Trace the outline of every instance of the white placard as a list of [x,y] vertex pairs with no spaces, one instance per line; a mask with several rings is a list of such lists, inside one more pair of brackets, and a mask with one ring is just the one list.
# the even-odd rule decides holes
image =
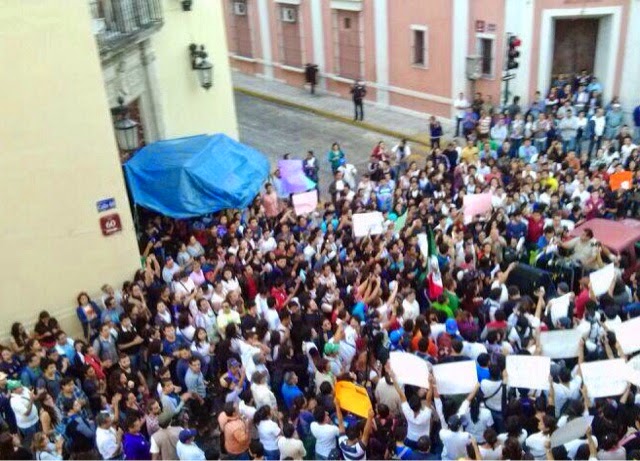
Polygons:
[[384,220],[382,213],[378,212],[371,212],[367,213],[355,213],[352,218],[354,237],[363,237],[367,235],[374,235],[383,234],[384,230],[383,222]]
[[551,436],[551,447],[554,448],[583,437],[586,433],[593,420],[593,416],[582,416],[569,421],[567,424],[553,432]]
[[612,328],[616,335],[616,338],[620,344],[625,355],[631,354],[639,350],[640,350],[640,317],[635,318],[621,323]]
[[433,366],[433,373],[436,381],[439,394],[448,395],[467,394],[473,390],[478,381],[477,377],[476,362],[472,360],[466,360],[464,361],[442,364]]
[[428,258],[429,248],[428,242],[427,235],[426,233],[421,233],[417,235],[418,243],[419,248],[422,254],[425,259]]
[[600,296],[604,294],[608,291],[611,284],[615,277],[615,269],[614,264],[609,264],[603,268],[593,272],[589,275],[590,279],[591,287],[596,296]]
[[311,191],[302,193],[294,194],[292,196],[292,203],[297,216],[308,214],[316,210],[318,202],[318,194],[316,190]]
[[517,355],[510,355],[506,357],[506,368],[508,376],[508,383],[511,387],[532,389],[549,390],[550,357],[539,356]]
[[429,368],[425,360],[413,354],[404,352],[391,352],[389,358],[391,368],[395,375],[398,382],[423,388],[429,388]]
[[582,376],[588,392],[588,396],[593,399],[603,397],[614,396],[621,395],[626,388],[629,372],[624,359],[614,359],[610,360],[603,360],[583,363],[581,366]]
[[543,332],[540,333],[540,342],[542,350],[542,355],[555,359],[571,358],[578,357],[581,337],[581,332],[577,329],[571,329],[569,330],[558,330]]

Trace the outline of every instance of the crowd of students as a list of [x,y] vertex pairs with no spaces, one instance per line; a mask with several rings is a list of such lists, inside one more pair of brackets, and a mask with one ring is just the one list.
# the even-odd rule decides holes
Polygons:
[[[100,296],[79,293],[76,310],[83,332],[72,339],[46,311],[41,312],[32,331],[17,323],[11,327],[11,342],[2,348],[0,367],[0,459],[338,459],[638,459],[640,446],[640,393],[630,384],[621,396],[592,399],[581,379],[581,362],[623,356],[613,331],[616,324],[636,314],[638,278],[633,268],[596,241],[591,230],[569,239],[566,228],[596,218],[638,217],[639,151],[624,129],[607,122],[591,148],[582,149],[582,139],[562,127],[562,119],[591,110],[592,100],[584,100],[581,76],[575,85],[563,85],[556,104],[535,102],[526,112],[515,102],[505,113],[494,114],[478,103],[466,110],[478,124],[460,124],[469,141],[462,148],[453,141],[444,148],[434,147],[419,166],[405,140],[389,152],[382,142],[372,152],[369,170],[359,178],[348,166],[347,155],[336,143],[328,156],[334,177],[315,212],[297,215],[288,195],[279,189],[277,176],[246,210],[230,210],[190,221],[145,214],[140,246],[145,265],[120,287],[102,286]],[[504,370],[508,354],[540,354],[539,332],[575,328],[582,332],[579,357],[552,361],[549,392],[510,387]],[[467,360],[475,362],[478,384],[469,395],[440,396],[434,377],[421,388],[401,383],[387,362],[391,350],[412,353],[433,365]],[[569,260],[579,276],[533,292],[507,281],[514,270],[529,263],[547,268],[552,260]],[[365,419],[342,410],[333,389],[341,379],[364,386],[374,408]],[[576,418],[589,414],[595,417],[586,435],[552,449],[549,435]],[[353,233],[353,214],[372,211],[384,213],[383,232],[356,238]],[[464,195],[491,191],[493,211],[468,221],[462,209]],[[609,263],[615,264],[617,274],[607,293],[596,297],[586,274]],[[635,177],[628,188],[611,191],[608,176],[626,168]],[[320,162],[310,153],[304,160],[304,171],[316,181]],[[530,120],[552,120],[542,137]],[[559,309],[555,299],[570,293],[571,303]],[[595,105],[595,118],[618,109]],[[427,257],[418,235],[429,235]]]

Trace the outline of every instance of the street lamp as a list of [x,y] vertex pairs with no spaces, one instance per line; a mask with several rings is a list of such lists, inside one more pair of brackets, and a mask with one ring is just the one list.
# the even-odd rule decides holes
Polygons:
[[124,99],[121,97],[118,98],[119,107],[113,110],[117,118],[114,124],[116,138],[119,148],[123,151],[133,151],[139,147],[138,134],[138,127],[139,123],[133,120],[128,117],[128,109],[124,104]]
[[204,45],[200,45],[199,50],[197,44],[192,44],[189,46],[192,68],[192,70],[195,70],[201,87],[207,90],[213,85],[213,65],[207,60],[208,54],[206,53]]

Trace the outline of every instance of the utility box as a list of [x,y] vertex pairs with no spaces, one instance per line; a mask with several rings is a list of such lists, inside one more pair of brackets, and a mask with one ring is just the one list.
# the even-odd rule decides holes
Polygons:
[[481,69],[481,56],[475,55],[467,56],[466,61],[466,75],[467,79],[472,80],[477,80],[482,76]]

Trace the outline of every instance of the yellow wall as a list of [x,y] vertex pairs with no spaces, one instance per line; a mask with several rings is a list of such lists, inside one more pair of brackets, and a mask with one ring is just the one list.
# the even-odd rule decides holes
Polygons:
[[[163,10],[165,22],[161,30],[152,37],[152,43],[157,58],[156,62],[161,95],[161,104],[166,130],[166,138],[170,138],[207,133],[209,134],[221,132],[237,139],[238,135],[228,56],[223,12],[221,0],[193,0],[192,11],[182,11],[181,2],[174,0],[163,0]],[[200,87],[195,71],[191,70],[188,48],[190,43],[204,44],[210,60],[214,66],[213,87],[207,90]]]
[[[3,260],[0,271],[0,336],[6,336],[12,321],[33,322],[41,309],[48,309],[72,335],[81,331],[75,313],[75,297],[81,289],[96,294],[103,283],[119,284],[131,277],[139,265],[137,246],[110,119],[96,46],[90,28],[88,1],[39,0],[33,1],[0,0],[0,116],[0,254]],[[99,227],[96,200],[114,196],[125,230],[119,234],[104,238]]]

